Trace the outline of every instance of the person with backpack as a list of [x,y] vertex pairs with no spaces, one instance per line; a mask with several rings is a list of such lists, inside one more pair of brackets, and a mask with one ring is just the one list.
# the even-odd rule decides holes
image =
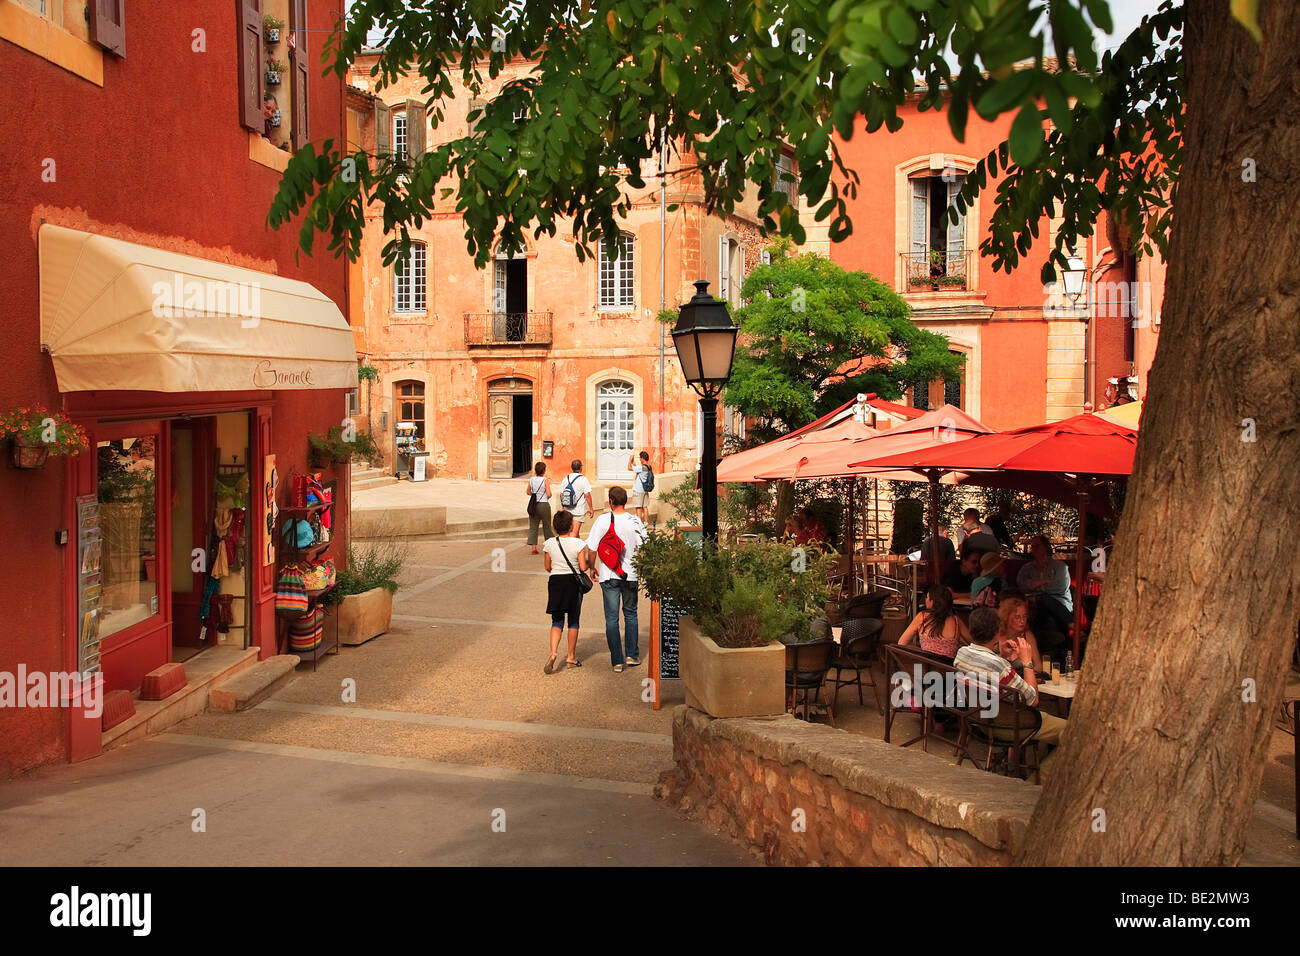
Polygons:
[[[625,666],[639,666],[638,603],[639,583],[634,566],[635,555],[646,536],[645,526],[637,516],[626,513],[627,491],[619,486],[612,486],[608,492],[610,511],[596,519],[587,541],[587,548],[595,557],[590,577],[601,586],[607,638],[614,673],[623,673]],[[621,604],[625,633],[620,641],[619,614]]]
[[576,459],[571,462],[571,473],[562,483],[560,493],[560,507],[572,514],[576,529],[575,534],[580,533],[584,518],[595,511],[592,499],[592,489],[588,480],[582,473],[582,461]]
[[546,463],[539,461],[534,467],[534,476],[529,479],[526,491],[529,497],[528,515],[529,519],[529,530],[527,542],[530,546],[534,555],[538,554],[537,545],[538,530],[541,529],[544,542],[553,536],[551,506],[552,490],[550,478],[545,477]]
[[639,463],[635,456],[630,457],[628,468],[633,474],[632,506],[637,517],[645,524],[649,522],[648,509],[649,496],[654,487],[655,478],[653,470],[650,465],[650,455],[644,450],[639,453]]

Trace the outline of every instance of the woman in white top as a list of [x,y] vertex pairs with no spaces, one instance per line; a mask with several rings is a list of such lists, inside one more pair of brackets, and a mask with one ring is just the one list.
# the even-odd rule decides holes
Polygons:
[[576,657],[576,647],[583,594],[577,580],[578,575],[584,574],[590,566],[589,553],[583,540],[577,536],[577,526],[570,512],[561,510],[554,518],[555,535],[544,542],[543,550],[545,567],[549,573],[547,612],[551,615],[550,654],[544,672],[551,675],[563,667],[557,667],[558,646],[567,615],[568,635],[568,657],[564,663],[571,666],[582,666]]
[[552,494],[550,478],[545,477],[546,466],[545,462],[538,462],[535,466],[535,474],[528,479],[527,495],[535,502],[535,506],[529,516],[529,529],[528,544],[532,547],[531,554],[538,555],[537,544],[538,526],[542,529],[544,540],[548,540],[553,536],[551,508],[550,501]]

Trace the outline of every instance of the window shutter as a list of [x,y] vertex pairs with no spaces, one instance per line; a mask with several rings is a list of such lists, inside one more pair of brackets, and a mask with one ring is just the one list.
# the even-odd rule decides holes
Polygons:
[[307,55],[300,49],[289,55],[291,93],[293,114],[291,136],[293,150],[301,149],[309,141],[308,108],[308,86]]
[[911,253],[923,259],[928,251],[928,180],[924,178],[915,178],[910,180],[911,196]]
[[375,138],[375,151],[377,156],[387,155],[391,150],[391,137],[392,125],[389,107],[377,98],[374,104]]
[[719,242],[719,294],[717,298],[724,301],[729,300],[729,288],[730,284],[729,267],[729,241],[725,238],[721,238]]
[[262,107],[262,91],[264,58],[262,52],[262,0],[237,0],[239,15],[239,72],[241,115],[241,126],[261,133],[265,128]]
[[120,57],[125,57],[125,35],[124,12],[125,0],[92,0],[90,16],[93,40],[102,48]]
[[[961,271],[957,274],[964,274],[965,232],[965,215],[961,214],[957,223],[948,222],[947,229],[947,248],[950,264],[949,273],[954,272],[952,266]],[[964,184],[965,176],[957,176],[954,181],[948,183],[947,195],[949,206],[953,206],[957,196]]]
[[309,140],[308,38],[306,0],[292,0],[290,8],[290,28],[293,33],[295,49],[289,53],[290,78],[293,115],[291,135],[293,150],[301,149]]
[[426,148],[426,112],[423,104],[416,100],[407,100],[405,105],[406,121],[406,159],[409,167],[424,153]]

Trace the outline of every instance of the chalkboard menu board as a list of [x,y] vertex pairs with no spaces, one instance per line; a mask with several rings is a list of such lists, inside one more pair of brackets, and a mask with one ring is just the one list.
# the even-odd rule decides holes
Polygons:
[[664,598],[659,601],[659,652],[659,679],[679,679],[678,666],[678,655],[679,643],[678,624],[680,612],[669,598]]

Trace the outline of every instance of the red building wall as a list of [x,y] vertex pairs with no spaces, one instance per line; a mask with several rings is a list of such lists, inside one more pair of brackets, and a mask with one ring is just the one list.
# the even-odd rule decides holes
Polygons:
[[[831,246],[831,258],[847,268],[864,270],[892,285],[913,307],[913,320],[923,327],[949,335],[954,347],[967,355],[966,407],[989,426],[1001,429],[1066,417],[1102,403],[1106,378],[1131,374],[1133,359],[1125,319],[1106,316],[1088,320],[1087,298],[1077,309],[1041,281],[1040,270],[1050,252],[1059,222],[1042,220],[1038,239],[1013,272],[993,271],[991,258],[976,257],[969,290],[932,292],[907,286],[899,254],[909,251],[909,175],[938,175],[945,165],[962,174],[1005,141],[1013,118],[1009,115],[987,123],[971,111],[964,143],[954,140],[944,111],[917,111],[915,99],[899,111],[905,121],[898,132],[859,130],[850,140],[838,142],[845,164],[860,176],[857,197],[847,202],[855,230],[847,239]],[[1118,282],[1130,273],[1102,215],[1076,251],[1086,260],[1091,282]],[[992,177],[968,214],[967,249],[975,249],[988,238],[998,180]]]
[[[298,256],[296,224],[274,233],[265,221],[281,173],[250,159],[250,133],[239,124],[236,0],[134,0],[126,5],[126,58],[104,54],[102,87],[4,39],[0,39],[0,76],[5,77],[7,122],[0,143],[0,246],[6,259],[0,273],[0,299],[6,306],[0,409],[41,402],[53,410],[63,407],[50,359],[40,351],[38,228],[48,222],[304,280],[327,294],[347,314],[346,268],[330,255]],[[0,551],[0,594],[6,624],[0,628],[0,670],[12,671],[20,660],[31,671],[73,670],[77,662],[65,660],[64,548],[55,544],[55,531],[69,527],[64,508],[70,489],[62,460],[53,460],[42,471],[25,472],[0,464],[0,519],[5,545]],[[342,392],[275,393],[274,444],[282,475],[307,466],[307,431],[321,431],[343,416]],[[0,710],[0,774],[63,758],[66,751],[66,721],[60,710]],[[309,130],[313,142],[343,137],[342,82],[311,70]],[[318,56],[327,28],[341,11],[342,0],[308,0],[309,52]]]

